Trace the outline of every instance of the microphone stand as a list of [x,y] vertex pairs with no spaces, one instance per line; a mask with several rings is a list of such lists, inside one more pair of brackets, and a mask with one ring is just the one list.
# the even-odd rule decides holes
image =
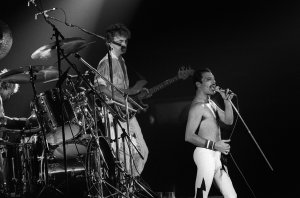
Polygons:
[[[69,195],[68,190],[68,184],[67,165],[66,156],[65,137],[64,124],[63,103],[64,99],[63,98],[61,89],[61,85],[59,85],[59,97],[60,97],[59,101],[61,106],[60,107],[62,119],[62,130],[63,148],[64,164],[65,176],[66,180],[67,196]],[[59,36],[63,39],[64,39],[63,35],[59,32],[55,25],[48,20],[48,16],[44,11],[43,13],[43,17],[47,24],[48,23],[53,28],[55,37],[56,39],[57,55],[58,59],[58,64],[59,78],[61,78],[61,63],[60,54],[62,50],[60,47],[59,42]],[[43,189],[42,189],[38,195],[38,198],[46,188],[48,184],[47,185],[48,179],[48,160],[46,157],[45,161],[46,179],[46,184]],[[31,2],[35,8],[39,11],[41,12],[42,10],[35,2],[34,0],[29,0],[27,6],[29,7]],[[48,152],[48,146],[46,140],[45,132],[44,132],[43,128],[42,128],[44,139],[44,141],[46,145],[47,151],[45,152]],[[37,98],[35,93],[35,102],[37,102]],[[55,190],[62,194],[59,190],[55,188]]]
[[[39,178],[40,181],[36,181],[37,183],[42,181],[43,179],[44,181],[44,186],[41,190],[37,196],[37,198],[40,197],[40,196],[44,191],[45,190],[50,187],[62,195],[64,194],[61,191],[54,187],[49,183],[48,166],[48,161],[49,147],[47,143],[45,128],[44,127],[45,121],[41,114],[42,109],[41,108],[38,104],[38,100],[35,86],[34,82],[36,77],[33,75],[33,71],[32,66],[30,66],[29,71],[30,76],[30,80],[33,90],[34,97],[33,102],[33,103],[35,106],[36,115],[38,120],[39,121],[42,134],[44,145],[45,146],[43,154],[44,154],[43,157],[45,163],[44,166],[45,174],[45,178]],[[44,164],[40,165],[43,166],[43,165]]]
[[[258,148],[261,153],[266,161],[271,170],[273,171],[273,169],[271,165],[264,154],[262,150],[255,139],[250,130],[243,119],[239,112],[235,106],[232,102],[233,101],[229,100],[230,103],[240,119],[246,128],[248,132]],[[229,156],[230,156],[238,171],[241,175],[247,186],[251,192],[254,198],[256,198],[256,196],[250,185],[247,180],[243,173],[237,164],[233,156],[230,151]],[[230,137],[230,139],[232,135],[231,133]]]
[[[68,197],[69,193],[69,184],[67,170],[67,165],[66,148],[64,123],[65,119],[64,112],[64,99],[62,91],[61,83],[59,83],[58,90],[59,88],[59,93],[60,111],[62,122],[61,120],[62,129],[62,133],[63,147],[64,169],[66,185],[66,194]],[[56,37],[56,47],[57,53],[58,65],[59,79],[61,79],[61,74],[62,76],[61,69],[61,55],[64,56],[65,56],[62,48],[60,48],[60,42],[59,38],[60,36],[63,40],[64,38],[64,37],[59,31],[54,24],[49,21],[48,19],[48,15],[46,15],[45,13],[43,14],[45,21],[53,28],[55,39]]]
[[250,130],[243,119],[239,112],[235,106],[230,99],[229,101],[236,112],[238,116],[241,120],[250,136],[253,140],[260,152],[267,163],[269,167],[271,170],[272,172],[273,170],[273,169],[271,165],[267,159],[264,153],[260,147],[252,134]]

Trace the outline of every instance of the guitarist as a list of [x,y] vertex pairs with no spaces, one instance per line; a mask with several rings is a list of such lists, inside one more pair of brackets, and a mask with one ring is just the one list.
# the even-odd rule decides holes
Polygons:
[[[116,152],[116,146],[115,142],[118,142],[119,152],[119,158],[122,163],[126,165],[125,170],[133,176],[139,176],[143,170],[148,157],[149,152],[138,122],[135,116],[129,120],[129,132],[127,132],[127,122],[119,122],[115,126],[117,130],[118,139],[115,138],[115,132],[113,127],[109,128],[112,141],[113,139],[112,147]],[[130,31],[124,24],[112,24],[106,31],[105,35],[107,40],[107,44],[110,49],[111,58],[112,74],[110,71],[109,57],[107,53],[99,63],[97,69],[102,76],[114,84],[114,86],[123,91],[129,90],[129,79],[127,73],[127,68],[122,55],[126,53],[128,41],[131,35]],[[94,81],[96,89],[107,97],[121,104],[125,104],[125,99],[119,92],[115,90],[112,93],[111,85],[104,80],[100,75],[96,75]],[[126,131],[129,136],[130,133],[131,140],[142,156],[142,158],[129,141],[128,143],[126,136],[123,142],[121,138],[122,131],[121,127]],[[141,90],[134,90],[136,91],[127,94],[134,94],[139,92]],[[130,103],[128,107],[132,107]],[[133,159],[131,163],[129,159]],[[113,126],[113,124],[109,125]]]

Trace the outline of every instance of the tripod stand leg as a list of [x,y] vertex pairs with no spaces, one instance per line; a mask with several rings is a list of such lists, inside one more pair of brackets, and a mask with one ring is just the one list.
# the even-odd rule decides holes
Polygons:
[[[41,197],[41,196],[47,189],[51,189],[55,190],[59,194],[63,196],[64,195],[63,192],[60,191],[60,190],[49,184],[45,184],[44,186],[37,196],[37,198]],[[50,194],[49,196],[51,196]]]

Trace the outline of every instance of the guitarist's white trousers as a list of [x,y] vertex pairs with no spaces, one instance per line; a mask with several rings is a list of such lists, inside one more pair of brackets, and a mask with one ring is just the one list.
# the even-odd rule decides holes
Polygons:
[[[128,141],[128,139],[126,138],[122,141],[121,135],[123,131],[122,130],[118,123],[117,126],[119,146],[119,153],[120,161],[124,164],[126,164],[125,170],[129,173],[131,173],[131,166],[129,165],[132,165],[132,175],[135,176],[139,176],[142,172],[143,170],[148,157],[148,152],[149,154],[148,148],[142,134],[141,129],[137,120],[135,116],[129,120],[129,131],[131,139],[132,143]],[[111,138],[114,140],[115,138],[115,134],[113,125],[110,125]],[[120,122],[120,124],[125,131],[127,132],[127,123],[125,122]],[[141,158],[132,144],[133,143],[136,147],[141,153],[144,159]],[[116,153],[116,145],[113,141],[112,146],[113,149]],[[124,153],[124,145],[125,147],[125,156]],[[132,163],[130,163],[131,158],[132,159]],[[129,147],[130,149],[131,152],[129,152]],[[126,163],[125,162],[125,157],[126,159]]]
[[215,181],[216,185],[218,186],[220,191],[225,198],[236,198],[237,196],[233,186],[230,178],[226,170],[222,169],[222,165],[220,157],[221,157],[221,152],[215,151],[200,147],[196,147],[193,154],[194,161],[197,167],[197,173],[195,185],[195,198],[200,197],[207,198],[213,181]]

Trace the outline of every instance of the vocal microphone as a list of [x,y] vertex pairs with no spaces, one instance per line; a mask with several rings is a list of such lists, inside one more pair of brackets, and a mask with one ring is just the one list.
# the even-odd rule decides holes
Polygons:
[[43,14],[47,17],[49,16],[45,14],[47,13],[55,10],[57,10],[57,8],[50,8],[52,9],[45,10],[41,12],[35,14],[35,20],[37,20],[37,16],[41,14]]
[[125,46],[120,43],[118,43],[114,41],[111,41],[107,43],[111,43],[114,44],[122,48],[127,48],[127,46]]
[[[214,91],[226,93],[226,90],[221,88],[218,86],[216,86],[214,90]],[[228,94],[233,96],[237,96],[235,93],[230,90],[229,89]]]
[[35,0],[28,0],[27,5],[29,8],[31,2],[35,7],[36,3],[35,5]]

